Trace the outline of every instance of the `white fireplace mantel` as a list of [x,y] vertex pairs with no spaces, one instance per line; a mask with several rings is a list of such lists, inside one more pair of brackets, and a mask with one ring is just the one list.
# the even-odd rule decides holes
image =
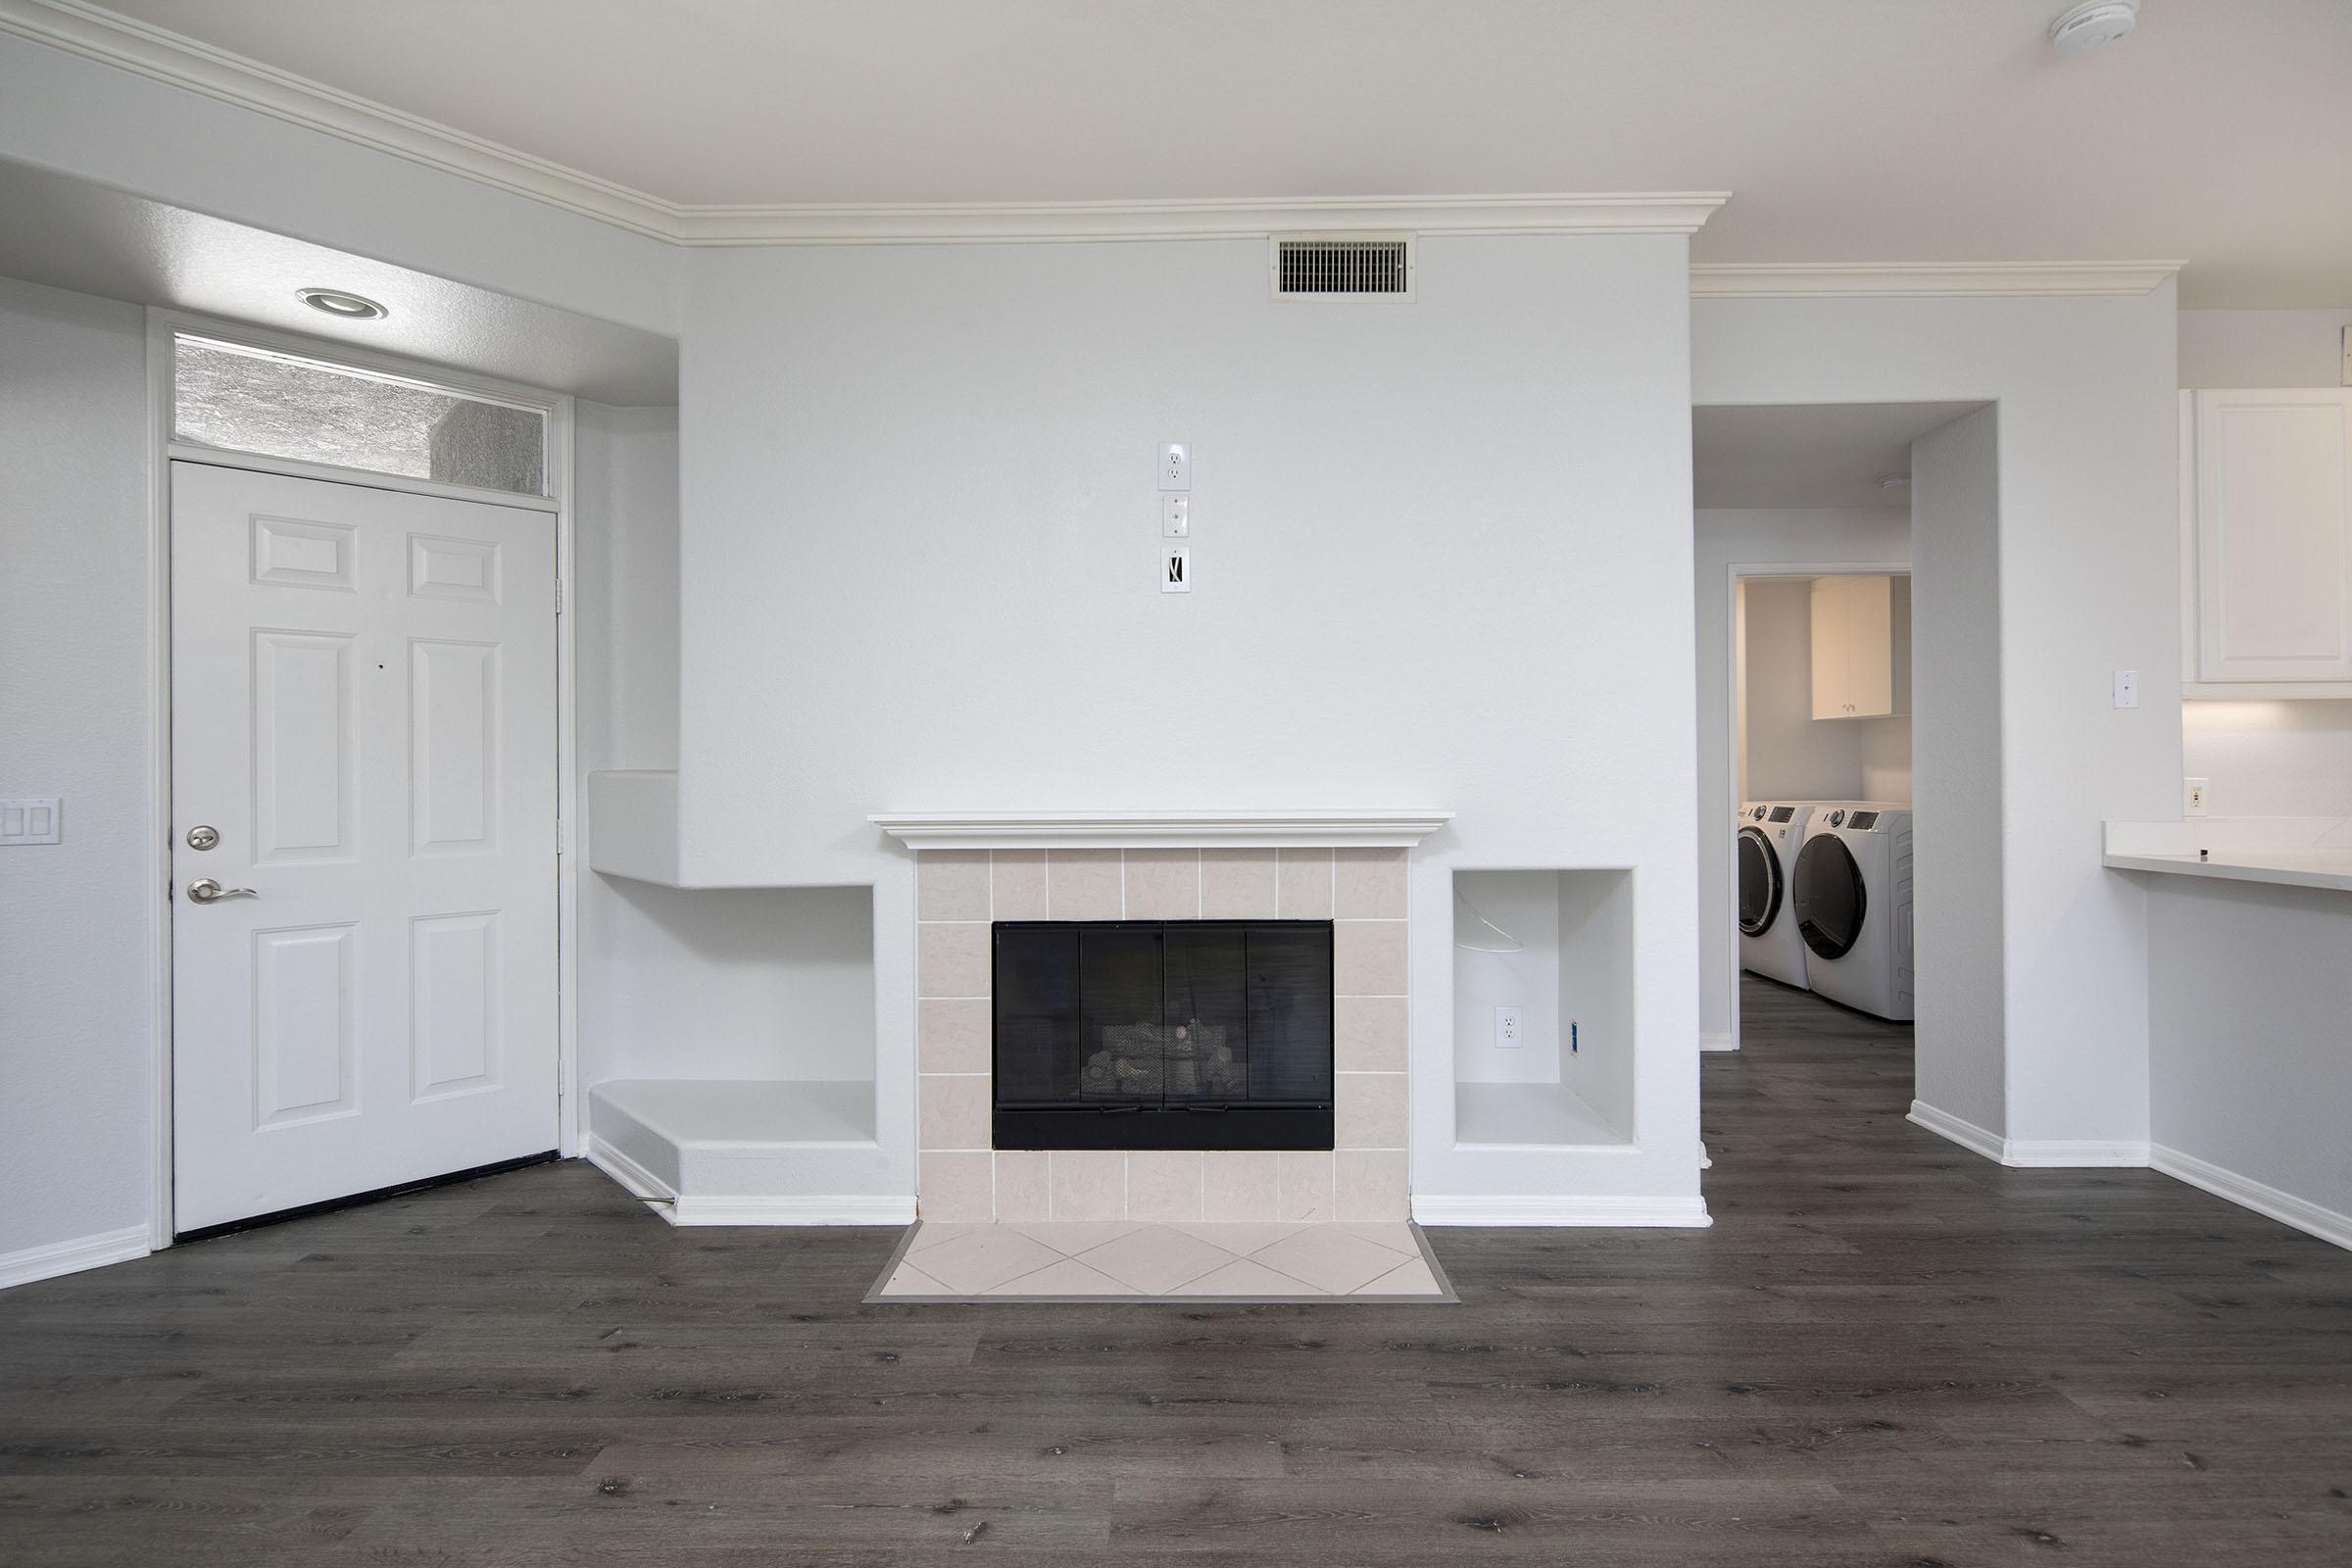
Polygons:
[[1451,820],[1453,812],[1441,810],[1340,809],[1332,810],[1191,811],[950,811],[874,813],[869,820],[913,850],[1036,850],[1187,848],[1411,848]]

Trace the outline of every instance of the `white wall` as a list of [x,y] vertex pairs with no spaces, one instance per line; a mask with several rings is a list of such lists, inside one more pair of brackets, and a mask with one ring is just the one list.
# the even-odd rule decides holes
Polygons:
[[[1705,404],[1996,400],[2002,836],[1983,837],[1992,801],[1950,802],[1960,815],[1929,814],[1936,647],[1928,629],[1929,529],[1915,483],[1915,749],[1920,815],[1939,834],[1967,835],[1980,858],[1997,841],[2002,877],[1998,906],[1971,910],[1979,929],[1999,930],[2004,971],[1966,977],[2005,1016],[2008,1135],[2091,1156],[2146,1137],[2147,983],[2144,896],[2101,865],[2100,835],[2105,819],[2177,815],[2179,782],[2175,295],[2169,283],[2142,297],[2081,298],[1697,300],[1692,305],[1694,397]],[[2109,690],[2115,668],[2139,671],[2142,707],[2113,710]],[[1927,956],[1930,865],[1922,858],[1920,951]]]
[[2010,962],[2002,942],[2007,858],[2000,851],[2009,823],[2031,814],[2034,805],[2005,799],[2003,760],[2000,485],[1998,472],[1999,413],[1988,407],[1913,441],[1913,694],[1917,717],[1914,877],[1915,986],[1914,1097],[1917,1103],[1979,1128],[1989,1137],[2003,1136],[2014,1110],[2008,1091],[2011,1013],[2003,1004]]
[[2352,1245],[2352,1140],[2345,1135],[2345,1108],[2352,1103],[2352,901],[2340,893],[2148,876],[2152,1038],[2151,1135],[2158,1166],[2222,1187],[2227,1194]]
[[[1506,944],[1457,909],[1453,1008],[1455,1072],[1458,1082],[1552,1085],[1561,1081],[1562,1052],[1560,944],[1562,884],[1557,873],[1532,870],[1491,871],[1466,870],[1455,873],[1455,888],[1480,913],[1521,943],[1521,952],[1483,952],[1457,946],[1466,942],[1477,948],[1499,948]],[[1523,1046],[1498,1049],[1494,1043],[1494,1008],[1509,1005],[1522,1008]]]
[[[1551,1172],[1553,1191],[1695,1197],[1694,861],[1688,837],[1653,830],[1692,811],[1687,250],[1678,236],[1425,239],[1414,302],[1304,306],[1268,300],[1262,242],[707,250],[692,254],[683,357],[684,604],[680,792],[689,881],[876,884],[883,956],[911,941],[909,866],[864,821],[881,808],[1434,804],[1460,815],[1415,858],[1411,898],[1426,934],[1449,929],[1449,865],[1629,866],[1636,870],[1644,1125],[1661,1129],[1655,1149]],[[1494,1175],[1450,1158],[1451,953],[1425,934],[1412,953],[1417,1107],[1415,1190],[1482,1193]],[[1154,443],[1195,443],[1195,593],[1158,594]],[[910,1058],[910,1012],[881,979],[884,1062]]]
[[2343,385],[2342,331],[2352,325],[2352,307],[2347,309],[2279,311],[2232,310],[2182,311],[2179,315],[2179,386],[2191,389],[2315,387]]
[[0,33],[0,156],[221,218],[666,335],[676,331],[679,250],[665,242],[7,33]]
[[1731,675],[1735,632],[1732,609],[1734,568],[1778,565],[1871,565],[1905,571],[1910,565],[1909,512],[1898,509],[1705,510],[1695,513],[1694,598],[1696,670],[1697,839],[1700,864],[1701,1017],[1702,1045],[1725,1050],[1735,1043],[1734,990],[1737,971],[1736,868],[1731,811],[1736,806],[1735,690]]
[[2352,700],[2297,700],[2293,701],[2196,701],[2182,703],[2184,774],[2208,779],[2207,813],[2219,816],[2352,816]]
[[61,845],[0,849],[0,1254],[147,1225],[152,1207],[153,1054],[152,763],[148,639],[150,534],[144,315],[136,308],[0,278],[0,536],[7,540],[7,569],[0,573],[0,796],[59,796],[64,802]]

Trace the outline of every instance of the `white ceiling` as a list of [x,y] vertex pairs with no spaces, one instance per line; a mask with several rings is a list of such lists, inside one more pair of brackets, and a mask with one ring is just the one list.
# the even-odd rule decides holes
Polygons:
[[[671,339],[172,207],[25,166],[0,160],[0,274],[143,305],[157,305],[269,326],[623,406],[667,406],[677,402],[677,344]],[[386,318],[362,322],[338,320],[299,302],[295,289],[319,285],[363,294],[389,307]]]
[[1695,505],[1702,509],[1791,509],[1909,506],[1909,489],[1882,490],[1880,476],[1909,471],[1912,440],[1984,405],[1975,402],[1771,406],[1705,406],[1693,408],[1693,466]]
[[112,0],[111,9],[673,203],[962,202],[1731,189],[1736,197],[1695,238],[1695,258],[1715,262],[2023,262],[2188,258],[2184,304],[2338,307],[2352,301],[2352,4],[2345,0],[2144,0],[2139,29],[2102,52],[2063,62],[2044,43],[2062,0]]

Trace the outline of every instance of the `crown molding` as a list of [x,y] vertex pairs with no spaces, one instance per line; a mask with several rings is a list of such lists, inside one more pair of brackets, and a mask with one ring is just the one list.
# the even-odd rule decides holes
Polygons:
[[1041,812],[1025,811],[879,813],[868,820],[912,850],[1010,850],[1197,848],[1410,848],[1452,819],[1450,810],[1342,810]]
[[1122,202],[804,204],[756,207],[695,207],[680,209],[676,240],[692,246],[1217,239],[1285,233],[1408,231],[1423,235],[1614,234],[1691,234],[1730,197],[1723,192],[1652,192],[1147,200]]
[[153,79],[653,237],[676,240],[679,209],[656,197],[441,124],[77,0],[0,0],[0,29]]
[[2126,262],[1834,264],[1830,263],[1692,264],[1690,292],[1694,298],[1755,298],[2145,295],[2176,275],[2187,264],[2180,261]]
[[1203,239],[1351,230],[1406,230],[1425,234],[1693,233],[1729,197],[1723,192],[1599,193],[1026,203],[855,203],[708,206],[678,204],[372,101],[79,0],[0,0],[0,30],[658,239],[688,246]]

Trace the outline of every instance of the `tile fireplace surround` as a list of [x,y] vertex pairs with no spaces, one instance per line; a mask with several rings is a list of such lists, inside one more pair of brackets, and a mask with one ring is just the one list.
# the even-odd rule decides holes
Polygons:
[[[1406,849],[1446,817],[1443,812],[1208,817],[877,817],[879,823],[917,850],[918,1213],[927,1225],[1134,1221],[1169,1224],[1403,1222],[1408,1216]],[[1334,920],[1335,1149],[1331,1152],[1002,1151],[991,1149],[992,922],[1003,920],[1225,919]]]

